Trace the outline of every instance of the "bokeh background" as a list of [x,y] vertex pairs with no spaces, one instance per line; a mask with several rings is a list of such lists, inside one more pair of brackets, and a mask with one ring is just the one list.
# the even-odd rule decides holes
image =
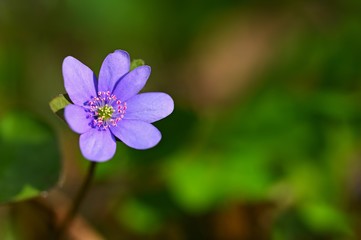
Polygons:
[[96,177],[77,218],[78,225],[72,227],[77,239],[223,240],[264,239],[361,239],[361,2],[357,0],[329,1],[253,1],[239,0],[161,1],[31,0],[0,0],[0,196],[0,239],[48,239],[59,217],[75,194],[85,174],[89,162],[80,155],[77,136],[49,109],[48,101],[64,92],[61,65],[65,56],[72,55],[90,67],[97,74],[106,55],[117,49],[127,50],[133,59],[142,59],[152,67],[152,73],[144,91],[161,91],[169,93],[175,101],[175,110],[171,116],[155,124],[163,134],[162,142],[152,150],[134,151],[120,143],[115,158],[98,166]]

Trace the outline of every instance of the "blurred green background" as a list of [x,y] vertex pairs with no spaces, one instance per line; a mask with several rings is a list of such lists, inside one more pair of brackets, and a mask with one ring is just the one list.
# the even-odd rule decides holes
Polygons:
[[[81,222],[74,231],[81,235],[73,239],[164,239],[168,240],[319,239],[361,239],[361,2],[357,0],[333,1],[248,1],[244,0],[202,1],[142,1],[0,0],[0,202],[0,239],[46,239],[66,204],[72,199],[84,176],[88,162],[80,154],[77,135],[51,112],[47,102],[64,91],[61,66],[65,56],[72,55],[90,67],[97,74],[106,55],[116,49],[125,49],[133,59],[141,58],[152,67],[152,74],[144,91],[161,91],[169,93],[175,101],[175,111],[171,116],[155,124],[163,134],[162,142],[152,150],[135,151],[119,143],[116,156],[110,161],[99,165],[95,181],[81,209]],[[45,189],[41,196],[29,199]]]

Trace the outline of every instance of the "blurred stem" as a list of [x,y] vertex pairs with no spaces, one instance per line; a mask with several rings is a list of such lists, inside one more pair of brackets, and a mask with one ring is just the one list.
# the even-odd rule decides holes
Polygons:
[[57,233],[57,239],[61,239],[66,232],[69,226],[73,220],[79,209],[79,208],[83,201],[85,196],[89,189],[91,184],[92,179],[94,175],[96,166],[96,162],[91,161],[88,169],[87,174],[69,210],[67,214],[64,219],[63,223],[60,226]]

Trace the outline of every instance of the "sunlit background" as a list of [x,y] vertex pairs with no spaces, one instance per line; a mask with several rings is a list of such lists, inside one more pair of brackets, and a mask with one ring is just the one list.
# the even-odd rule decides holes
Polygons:
[[133,59],[142,59],[153,69],[144,91],[166,91],[175,100],[175,110],[171,116],[154,124],[161,130],[163,137],[159,145],[148,151],[135,151],[119,143],[116,157],[98,166],[95,180],[70,231],[74,239],[84,240],[107,239],[223,240],[264,239],[284,240],[297,239],[361,239],[361,2],[357,0],[331,1],[231,1],[161,1],[31,0],[0,0],[0,202],[0,239],[48,239],[80,185],[89,162],[82,157],[78,145],[78,137],[49,108],[48,102],[61,93],[65,93],[61,69],[62,60],[69,55],[76,57],[97,73],[105,56],[117,49],[127,50]]

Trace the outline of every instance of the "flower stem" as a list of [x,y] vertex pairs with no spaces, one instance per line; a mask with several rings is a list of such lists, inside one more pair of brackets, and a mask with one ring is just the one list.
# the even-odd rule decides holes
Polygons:
[[66,232],[69,226],[70,225],[79,209],[79,208],[83,201],[85,196],[88,191],[91,184],[91,181],[94,175],[96,166],[96,162],[91,161],[85,178],[71,206],[64,219],[64,220],[58,229],[57,235],[57,239],[62,239],[63,236]]

